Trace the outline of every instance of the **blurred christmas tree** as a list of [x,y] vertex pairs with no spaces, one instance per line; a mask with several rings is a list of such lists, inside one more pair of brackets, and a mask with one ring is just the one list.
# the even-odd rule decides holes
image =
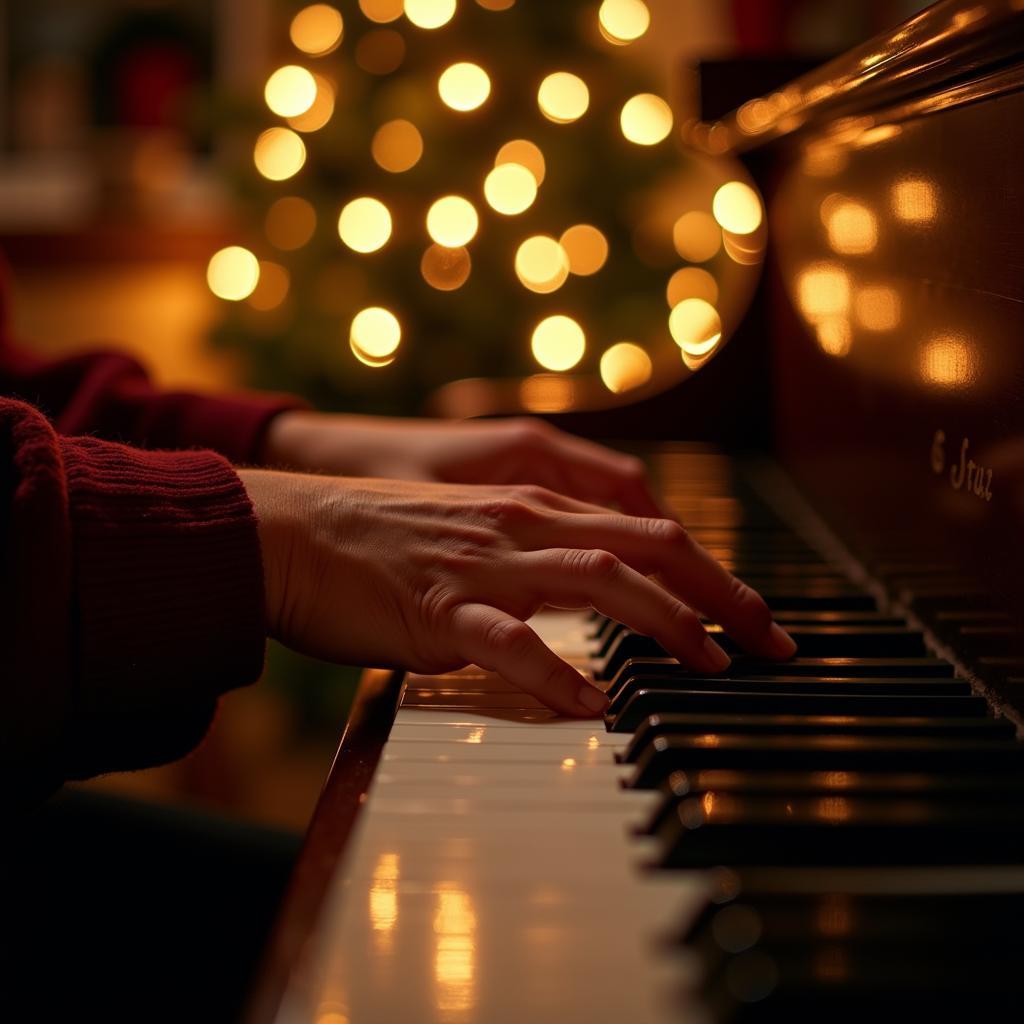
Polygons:
[[650,14],[642,0],[361,0],[355,2],[282,7],[280,67],[268,70],[262,119],[239,173],[239,193],[253,215],[249,234],[210,259],[209,285],[227,304],[216,342],[244,350],[255,385],[303,393],[322,407],[387,412],[419,410],[431,391],[454,378],[580,372],[600,377],[611,392],[644,384],[660,359],[679,361],[680,330],[692,333],[696,357],[717,345],[722,326],[713,307],[719,288],[706,270],[678,265],[722,258],[722,232],[709,210],[674,210],[654,222],[662,237],[652,238],[642,207],[684,158],[672,141],[673,114],[624,49],[650,29]]

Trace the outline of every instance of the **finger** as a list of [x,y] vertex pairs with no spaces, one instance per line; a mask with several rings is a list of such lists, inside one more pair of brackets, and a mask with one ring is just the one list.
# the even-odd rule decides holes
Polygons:
[[699,671],[714,673],[723,671],[729,664],[729,657],[707,633],[696,614],[665,589],[621,561],[608,551],[597,550],[564,549],[525,553],[515,561],[510,582],[515,583],[517,573],[524,573],[534,593],[549,604],[573,608],[592,606],[601,612],[656,640],[682,663]]
[[726,570],[675,521],[607,515],[567,515],[553,514],[528,525],[518,541],[536,548],[592,548],[606,550],[644,575],[657,574],[677,596],[718,623],[747,650],[765,657],[788,658],[795,652],[795,643],[774,621],[767,605],[759,595]]
[[552,652],[526,623],[497,609],[481,604],[462,604],[452,615],[452,626],[458,653],[462,658],[499,675],[560,713],[573,716],[592,717],[602,712],[607,705],[606,697],[571,666]]
[[568,496],[563,489],[559,489],[550,477],[543,479],[538,474],[538,479],[528,484],[513,485],[506,487],[510,497],[517,498],[531,504],[556,511],[595,515],[606,515],[610,512],[608,508]]
[[647,517],[663,517],[671,515],[655,497],[646,468],[641,460],[567,434],[559,433],[555,435],[554,452],[561,463],[572,493],[579,497],[615,502],[628,514]]

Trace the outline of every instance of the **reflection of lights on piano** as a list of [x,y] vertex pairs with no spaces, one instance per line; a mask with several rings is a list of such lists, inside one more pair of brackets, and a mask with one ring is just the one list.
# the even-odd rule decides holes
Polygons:
[[267,105],[271,111],[281,117],[295,117],[308,111],[316,99],[317,85],[312,73],[305,68],[295,65],[287,65],[276,70],[269,78],[265,86],[264,95]]
[[595,750],[599,748],[600,742],[596,734],[589,737],[587,744],[589,750]]
[[704,262],[715,256],[721,247],[722,239],[721,231],[714,217],[703,211],[694,210],[683,214],[673,225],[673,242],[676,250],[680,257],[691,262],[698,263]]
[[833,251],[846,255],[856,255],[868,253],[876,248],[878,239],[878,227],[876,215],[866,206],[832,193],[821,204],[821,215],[827,231],[829,244]]
[[240,246],[230,246],[220,250],[211,257],[207,270],[207,284],[213,294],[222,299],[230,301],[240,301],[250,296],[258,285],[260,273],[260,263],[252,252]]
[[301,137],[290,129],[279,126],[275,126],[261,133],[256,142],[253,155],[254,163],[259,173],[269,180],[282,181],[294,176],[304,165],[306,158],[306,149]]
[[714,306],[718,303],[719,291],[715,278],[706,270],[696,267],[683,267],[673,273],[667,285],[666,296],[670,309],[689,298],[700,298]]
[[289,125],[297,131],[306,132],[314,132],[325,126],[330,120],[333,115],[335,107],[335,93],[333,84],[321,75],[314,75],[316,86],[316,94],[312,105],[302,114],[288,118]]
[[344,1004],[340,1004],[333,1000],[329,1000],[321,1003],[317,1010],[316,1017],[316,1024],[349,1024],[349,1017],[345,1009]]
[[840,982],[847,978],[849,971],[848,959],[845,950],[841,947],[828,947],[819,951],[814,961],[814,973],[821,981]]
[[671,133],[673,121],[672,110],[666,101],[655,94],[643,93],[631,97],[623,106],[620,115],[620,125],[623,136],[629,141],[637,145],[652,146],[662,142]]
[[532,205],[537,195],[536,179],[531,171],[523,166],[513,162],[506,162],[492,169],[485,178],[483,189],[486,201],[496,211],[509,217],[522,213]]
[[495,167],[505,163],[516,163],[528,169],[534,177],[538,187],[542,184],[546,173],[546,164],[542,151],[533,143],[524,139],[516,139],[505,144],[499,149],[495,159]]
[[640,0],[603,0],[598,15],[600,32],[607,41],[617,45],[626,45],[641,37],[648,30],[650,22],[650,14],[646,5]]
[[827,354],[836,357],[845,357],[849,352],[852,346],[852,333],[850,324],[844,317],[831,317],[822,320],[814,326],[819,347]]
[[696,746],[711,748],[719,747],[721,743],[721,735],[710,733],[712,734],[702,734],[694,736],[693,741]]
[[850,933],[853,922],[853,914],[849,899],[844,894],[831,894],[824,897],[820,903],[816,917],[818,930],[824,935],[830,937],[840,937]]
[[609,249],[607,239],[598,228],[587,224],[576,224],[567,229],[558,240],[568,259],[569,272],[578,276],[589,276],[601,269],[607,259]]
[[292,19],[289,32],[292,43],[298,49],[313,56],[323,56],[333,51],[340,43],[343,32],[343,20],[341,15],[336,9],[325,3],[315,3],[299,11]]
[[865,287],[855,291],[853,302],[854,316],[859,326],[869,331],[886,331],[894,329],[901,321],[901,306],[899,296],[893,288],[883,285]]
[[458,289],[468,280],[472,267],[472,262],[469,252],[465,247],[449,248],[433,244],[424,251],[420,265],[421,275],[427,284],[440,291],[452,291]]
[[538,363],[546,369],[556,371],[565,371],[576,365],[584,355],[586,344],[584,332],[577,322],[564,314],[557,314],[544,318],[535,328],[531,337],[531,350]]
[[388,207],[376,198],[364,196],[352,200],[343,207],[338,220],[338,234],[342,241],[350,248],[356,252],[365,254],[376,251],[383,247],[391,237],[392,229],[392,219]]
[[820,140],[807,145],[803,155],[803,170],[809,175],[815,177],[830,177],[842,172],[850,158],[847,150],[833,141],[829,140]]
[[448,23],[455,14],[456,6],[456,0],[404,0],[404,13],[408,20],[416,26],[423,29],[432,30],[439,28]]
[[901,221],[914,224],[926,224],[935,220],[938,206],[937,192],[933,183],[925,179],[908,177],[897,181],[891,188],[891,202],[894,215]]
[[475,1002],[476,916],[469,894],[453,884],[444,883],[437,894],[438,903],[434,918],[435,947],[434,970],[437,987],[437,1008],[444,1013],[470,1010]]
[[754,266],[761,262],[764,248],[763,233],[759,232],[751,235],[738,235],[728,231],[722,231],[722,242],[726,253],[733,262],[745,266]]
[[482,744],[485,732],[485,728],[479,727],[470,731],[464,740],[460,741],[469,744]]
[[850,304],[850,283],[848,275],[838,264],[828,263],[816,263],[808,266],[798,274],[796,284],[797,302],[801,311],[806,318],[813,323],[825,318],[846,315]]
[[824,783],[829,788],[849,788],[856,784],[856,778],[853,774],[846,772],[833,771],[824,773]]
[[531,375],[522,382],[519,389],[520,400],[525,409],[531,412],[559,412],[571,407],[575,400],[575,385],[571,379],[548,373]]
[[268,311],[278,307],[286,298],[290,285],[290,277],[287,269],[279,264],[268,261],[259,261],[259,278],[256,288],[249,297],[248,302],[254,308],[261,311]]
[[902,134],[902,128],[894,124],[876,125],[861,132],[851,143],[856,148],[864,148],[879,144]]
[[395,853],[381,853],[375,867],[369,894],[369,912],[371,925],[375,935],[375,943],[382,952],[390,951],[392,940],[392,934],[398,919],[398,902],[397,885],[399,877],[399,855]]
[[713,813],[715,805],[716,797],[714,792],[709,791],[704,794],[701,801],[702,809],[704,813],[705,817],[710,817]]
[[954,335],[944,335],[929,341],[921,352],[920,363],[921,376],[927,382],[942,387],[957,387],[971,383],[975,379],[977,370],[975,355],[972,348],[962,337]]
[[423,141],[420,132],[412,122],[404,119],[397,119],[385,123],[376,132],[371,143],[371,154],[375,162],[383,169],[393,173],[400,173],[410,169],[418,162],[423,152]]
[[577,76],[568,72],[556,72],[549,75],[542,81],[537,94],[538,107],[545,118],[556,123],[563,124],[571,123],[583,116],[589,105],[589,91],[584,81]]
[[429,208],[426,221],[428,233],[435,243],[451,248],[456,248],[466,245],[477,234],[479,219],[475,207],[464,197],[456,195],[449,195],[436,200]]
[[764,98],[755,98],[743,104],[737,111],[736,118],[737,124],[741,132],[748,135],[753,135],[764,131],[770,124],[775,112],[775,108],[772,102]]
[[569,258],[565,250],[554,238],[544,235],[538,235],[528,238],[519,245],[514,258],[514,266],[517,277],[524,286],[532,291],[543,294],[555,291],[564,283],[568,276],[570,268]]
[[490,78],[481,66],[469,62],[460,62],[450,66],[443,71],[438,80],[438,93],[443,103],[451,109],[461,112],[467,112],[479,108],[489,97],[491,89]]
[[561,764],[562,770],[570,771],[577,766],[577,762],[575,758],[571,757],[567,757],[562,760]]
[[721,186],[715,194],[712,204],[713,215],[722,228],[735,234],[749,234],[757,230],[763,219],[761,200],[752,187],[740,181],[731,181]]
[[669,318],[670,333],[683,352],[691,356],[700,357],[707,355],[716,347],[721,338],[722,326],[720,317],[714,306],[701,298],[690,298],[682,301],[672,309]]
[[381,307],[368,307],[358,312],[352,322],[350,332],[350,346],[354,354],[368,366],[382,366],[392,361],[401,339],[401,330],[399,322],[392,312]]
[[630,342],[620,342],[613,345],[602,354],[600,361],[600,374],[602,381],[611,392],[619,394],[644,385],[650,380],[652,373],[652,362],[647,352],[638,345]]
[[848,801],[845,797],[823,797],[816,802],[815,815],[821,820],[829,822],[841,822],[849,819],[851,812]]

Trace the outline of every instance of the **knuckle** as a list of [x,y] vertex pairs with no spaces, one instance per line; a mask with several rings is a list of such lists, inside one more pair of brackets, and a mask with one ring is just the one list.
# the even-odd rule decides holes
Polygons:
[[487,625],[484,640],[487,647],[500,654],[514,655],[525,650],[529,646],[531,639],[531,631],[523,622],[513,619],[497,619]]
[[692,542],[690,536],[684,527],[675,520],[660,518],[647,518],[638,520],[651,538],[659,543],[679,547],[685,546]]
[[576,550],[568,552],[565,557],[566,568],[571,574],[591,580],[611,580],[619,575],[621,568],[621,563],[615,555],[605,550],[594,549],[592,550]]
[[639,458],[635,456],[625,456],[621,464],[622,475],[628,479],[637,482],[645,480],[647,476],[647,470],[643,461]]
[[553,497],[552,492],[542,486],[534,484],[525,484],[516,486],[515,492],[518,497],[524,504],[531,505],[535,505],[545,503],[551,501]]
[[526,447],[531,447],[547,439],[550,432],[550,428],[547,423],[541,420],[527,417],[523,417],[512,421],[513,434],[519,443]]
[[531,518],[532,511],[528,503],[512,496],[498,498],[485,503],[481,509],[483,517],[497,529],[502,530],[521,525]]

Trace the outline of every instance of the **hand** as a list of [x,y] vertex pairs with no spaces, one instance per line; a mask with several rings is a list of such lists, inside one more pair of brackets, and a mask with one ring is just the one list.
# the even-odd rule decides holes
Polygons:
[[567,434],[540,420],[525,418],[471,422],[336,415],[290,411],[274,418],[267,432],[264,463],[271,466],[352,476],[485,484],[536,484],[581,500],[617,506],[629,514],[644,516],[666,515],[653,496],[642,461]]
[[[535,486],[500,487],[324,477],[245,469],[240,474],[256,509],[264,561],[269,631],[283,642],[315,656],[361,665],[394,666],[433,675],[472,663],[497,673],[561,713],[587,716],[603,710],[605,696],[543,644],[524,620],[545,603],[568,608],[593,607],[654,638],[683,663],[703,672],[721,672],[729,658],[707,634],[693,608],[700,608],[751,651],[767,657],[789,657],[794,643],[774,622],[764,600],[721,567],[673,520],[623,516]],[[656,573],[665,586],[647,578]]]

